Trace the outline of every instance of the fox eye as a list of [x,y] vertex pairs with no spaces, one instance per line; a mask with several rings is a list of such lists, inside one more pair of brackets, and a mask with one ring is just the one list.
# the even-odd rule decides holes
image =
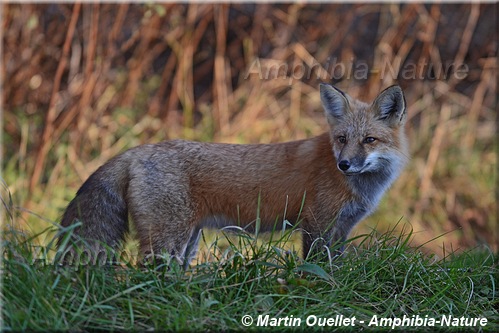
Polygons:
[[363,141],[363,142],[369,144],[367,143],[372,143],[377,140],[375,139],[377,138],[371,137],[366,137]]
[[346,143],[346,141],[347,141],[345,136],[338,136],[337,141],[338,139],[338,142],[342,144]]

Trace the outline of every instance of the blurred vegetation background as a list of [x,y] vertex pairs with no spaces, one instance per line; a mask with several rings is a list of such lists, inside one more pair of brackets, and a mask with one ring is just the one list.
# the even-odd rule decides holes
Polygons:
[[[396,83],[404,88],[409,109],[408,131],[412,158],[407,168],[383,200],[379,210],[355,229],[352,236],[375,229],[381,231],[394,227],[414,230],[414,244],[440,255],[450,250],[467,249],[484,243],[498,251],[496,190],[497,186],[496,136],[497,4],[241,4],[2,4],[2,61],[3,135],[2,177],[6,185],[1,198],[9,206],[9,193],[13,196],[8,212],[14,214],[14,227],[35,234],[56,224],[64,209],[84,180],[104,162],[125,149],[141,144],[175,138],[236,143],[265,143],[307,138],[327,130],[319,98],[318,83],[329,82],[357,98],[369,101],[383,88]],[[50,234],[44,233],[36,241],[46,243]]]

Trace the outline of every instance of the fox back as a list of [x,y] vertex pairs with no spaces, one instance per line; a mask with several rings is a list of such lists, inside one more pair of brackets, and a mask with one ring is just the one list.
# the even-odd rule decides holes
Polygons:
[[[73,235],[80,246],[86,246],[94,257],[99,256],[106,246],[114,249],[119,246],[128,230],[128,215],[134,223],[143,256],[165,254],[187,264],[196,252],[200,231],[206,225],[218,226],[237,225],[252,230],[258,210],[261,231],[274,230],[276,221],[287,221],[301,228],[303,236],[303,255],[317,258],[331,255],[329,248],[333,243],[344,242],[354,225],[375,209],[383,193],[398,176],[407,160],[407,146],[404,131],[406,108],[402,91],[397,85],[386,89],[370,104],[357,101],[333,86],[322,84],[320,88],[321,99],[329,126],[328,132],[314,138],[286,143],[245,145],[194,142],[175,140],[133,148],[110,160],[89,177],[65,211],[61,223],[62,227],[69,227],[77,221],[82,222]],[[59,245],[67,244],[61,235]]]

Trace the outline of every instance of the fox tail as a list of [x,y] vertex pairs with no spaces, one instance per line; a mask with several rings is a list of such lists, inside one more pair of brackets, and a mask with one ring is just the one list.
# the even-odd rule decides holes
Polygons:
[[121,155],[114,158],[102,166],[86,180],[66,209],[61,220],[61,229],[57,239],[58,256],[62,262],[67,263],[71,260],[77,260],[82,249],[93,251],[87,254],[94,260],[115,260],[114,253],[110,256],[106,250],[114,250],[121,244],[129,230],[128,221],[128,211],[126,199],[127,185],[129,177],[129,162],[125,155]]

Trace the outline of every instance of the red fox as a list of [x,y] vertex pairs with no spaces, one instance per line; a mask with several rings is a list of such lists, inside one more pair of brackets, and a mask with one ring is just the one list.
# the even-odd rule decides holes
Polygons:
[[[260,231],[272,231],[277,220],[298,224],[303,234],[303,256],[325,255],[332,244],[345,241],[352,228],[362,219],[374,211],[383,193],[399,175],[409,156],[404,129],[406,114],[406,102],[400,86],[392,86],[381,92],[371,105],[358,101],[331,85],[320,84],[320,96],[330,130],[314,138],[284,143],[247,145],[193,142],[178,140],[143,145],[130,149],[108,161],[86,180],[68,206],[62,218],[61,225],[67,227],[80,220],[81,225],[74,230],[74,234],[85,241],[92,251],[101,251],[104,245],[113,249],[119,247],[129,229],[128,216],[133,221],[138,237],[141,255],[169,254],[181,262],[188,263],[196,251],[201,228],[214,221],[219,226],[238,225],[244,227],[254,222],[259,209]],[[64,237],[60,236],[58,243],[63,244]]]

